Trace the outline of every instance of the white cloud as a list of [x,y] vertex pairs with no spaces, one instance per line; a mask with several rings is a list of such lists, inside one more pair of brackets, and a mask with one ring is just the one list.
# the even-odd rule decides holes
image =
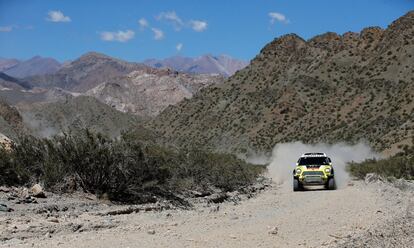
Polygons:
[[175,11],[168,11],[166,12],[161,12],[158,16],[154,17],[159,21],[166,21],[173,25],[176,31],[179,31],[183,28],[190,28],[197,32],[202,32],[206,30],[209,24],[205,21],[199,20],[193,20],[187,21],[182,19],[177,15]]
[[14,29],[13,28],[12,26],[0,26],[0,32],[10,32]]
[[180,30],[184,25],[184,23],[181,18],[177,15],[175,11],[170,11],[168,12],[162,12],[155,18],[158,20],[165,20],[173,24],[176,30]]
[[183,44],[182,43],[178,43],[176,46],[176,50],[179,52],[182,50],[183,46]]
[[109,31],[101,32],[100,35],[102,40],[107,41],[113,41],[126,42],[133,38],[135,34],[135,32],[131,30],[121,31],[120,30],[116,32],[107,32]]
[[285,23],[289,23],[289,21],[284,14],[283,14],[276,12],[271,12],[268,14],[270,18],[270,23],[273,24],[277,21],[280,22]]
[[48,12],[48,16],[46,20],[53,22],[70,22],[71,20],[72,19],[68,16],[65,16],[61,11],[57,10],[53,10]]
[[155,28],[150,29],[153,31],[154,35],[154,39],[157,40],[162,40],[164,37],[164,32],[162,30]]
[[148,21],[144,18],[140,18],[142,19],[139,19],[138,23],[141,29],[144,29],[148,27],[149,25]]
[[192,29],[197,32],[202,32],[206,30],[208,25],[207,22],[203,21],[195,20],[191,20],[190,23]]

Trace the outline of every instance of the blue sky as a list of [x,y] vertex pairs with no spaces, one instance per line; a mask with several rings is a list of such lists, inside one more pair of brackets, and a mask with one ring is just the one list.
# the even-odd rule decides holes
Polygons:
[[328,31],[343,33],[347,31],[358,31],[367,26],[377,26],[384,27],[408,11],[414,9],[414,0],[243,0],[207,0],[203,1],[189,0],[121,0],[115,1],[99,0],[0,0],[0,57],[26,59],[36,55],[52,57],[62,61],[76,58],[89,51],[96,51],[130,61],[139,61],[149,58],[163,58],[176,55],[189,56],[197,56],[205,54],[227,54],[234,57],[249,60],[253,58],[265,44],[286,33],[296,33],[306,39]]

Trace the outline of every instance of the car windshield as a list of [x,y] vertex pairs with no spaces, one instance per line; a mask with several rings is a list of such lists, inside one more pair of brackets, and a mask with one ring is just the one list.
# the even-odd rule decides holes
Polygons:
[[328,165],[329,163],[327,157],[303,157],[299,159],[298,164],[301,165]]

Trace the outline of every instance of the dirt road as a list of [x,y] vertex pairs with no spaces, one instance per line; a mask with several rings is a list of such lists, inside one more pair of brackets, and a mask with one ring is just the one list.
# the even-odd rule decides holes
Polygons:
[[[238,204],[228,203],[206,207],[199,207],[195,210],[188,211],[178,210],[170,210],[159,212],[139,213],[111,216],[97,216],[85,213],[78,218],[85,222],[94,222],[98,217],[109,223],[117,223],[111,228],[104,228],[96,230],[81,232],[48,234],[24,240],[10,240],[3,243],[3,247],[149,247],[310,247],[335,246],[344,241],[365,233],[371,233],[376,228],[402,216],[407,215],[407,211],[411,211],[410,199],[413,192],[409,190],[403,191],[382,182],[366,184],[360,181],[352,181],[344,188],[333,191],[318,190],[303,192],[292,192],[290,183],[275,185],[253,198],[243,201]],[[56,225],[63,225],[65,220],[61,219]]]

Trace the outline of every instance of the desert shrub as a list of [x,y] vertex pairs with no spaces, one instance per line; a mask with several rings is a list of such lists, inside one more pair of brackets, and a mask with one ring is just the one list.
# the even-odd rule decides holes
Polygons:
[[186,163],[179,163],[177,168],[171,170],[173,173],[171,183],[175,185],[179,184],[182,179],[189,180],[193,183],[192,187],[205,188],[212,186],[228,191],[234,190],[252,182],[262,171],[263,167],[249,164],[229,154],[221,154],[208,152],[198,149],[190,149],[192,150],[181,151],[179,155],[181,157],[180,161],[186,161]]
[[397,154],[389,158],[380,160],[372,159],[366,160],[360,163],[350,163],[347,168],[351,175],[356,177],[362,179],[369,173],[375,173],[384,177],[387,178],[393,177],[398,178],[402,178],[412,180],[414,179],[414,149],[412,146],[411,148],[405,147],[403,152]]
[[0,163],[0,185],[5,185],[9,186],[17,184],[20,184],[23,180],[19,177],[23,173],[22,172],[20,167],[16,167],[14,163],[13,163],[9,152],[8,152],[4,149],[0,149],[0,158],[1,156]]
[[103,135],[86,131],[66,134],[48,139],[39,139],[29,136],[23,137],[13,146],[10,152],[0,148],[0,185],[28,185],[34,182],[42,182],[47,189],[54,191],[63,191],[69,187],[61,186],[69,178],[73,179],[80,189],[100,196],[105,194],[112,200],[127,202],[145,202],[152,201],[157,197],[167,197],[173,194],[192,189],[205,189],[211,187],[215,187],[226,191],[239,189],[252,183],[265,168],[248,164],[232,155],[214,153],[194,148],[187,150],[181,150],[163,147],[150,142],[142,143],[135,133],[125,133],[119,138],[114,140]]

